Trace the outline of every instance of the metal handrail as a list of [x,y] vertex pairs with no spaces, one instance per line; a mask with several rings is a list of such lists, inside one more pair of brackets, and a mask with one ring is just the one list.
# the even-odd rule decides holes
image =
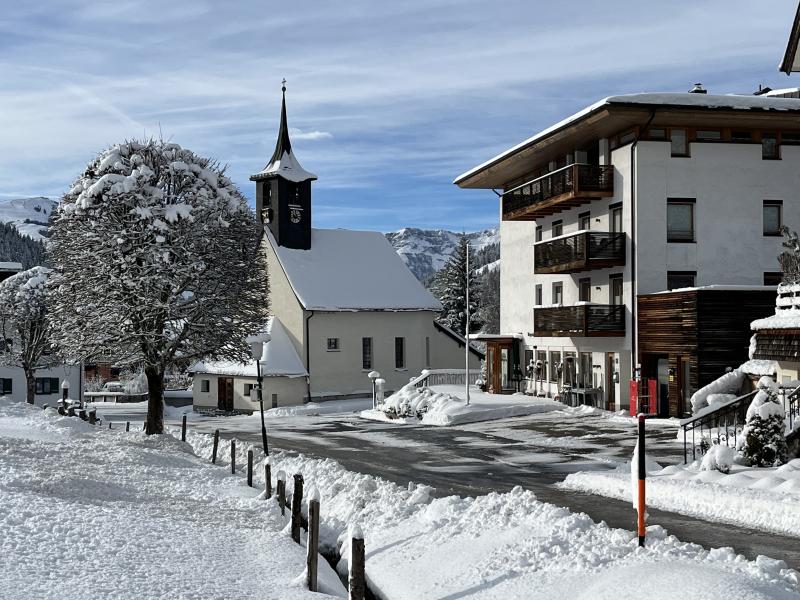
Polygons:
[[577,165],[595,166],[588,163],[572,163],[570,164],[555,170],[549,172],[543,175],[519,185],[507,191],[503,192],[502,196],[513,193],[518,190],[524,187],[538,182],[546,179],[565,170],[570,169]]
[[[683,430],[684,464],[688,463],[687,443],[688,439],[688,430],[691,429],[692,439],[692,456],[694,461],[696,457],[695,430],[699,427],[701,440],[703,435],[703,426],[707,427],[710,437],[712,430],[716,425],[717,433],[717,442],[721,442],[720,423],[724,418],[724,423],[726,444],[729,437],[730,417],[733,416],[733,427],[734,447],[736,447],[737,438],[739,427],[739,413],[749,405],[758,390],[754,390],[720,405],[710,410],[704,410],[699,414],[680,421],[680,425]],[[740,424],[744,426],[744,418]]]

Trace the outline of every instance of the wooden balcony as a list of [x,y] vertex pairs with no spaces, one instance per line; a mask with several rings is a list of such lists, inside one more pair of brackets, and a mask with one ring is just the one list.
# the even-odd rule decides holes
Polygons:
[[538,308],[534,309],[534,331],[536,336],[543,337],[619,337],[625,335],[625,305],[606,305],[586,304],[575,306]]
[[613,195],[613,165],[572,164],[552,172],[505,192],[502,201],[503,220],[533,220],[560,212],[586,203],[596,198],[609,197]]
[[626,237],[624,233],[616,233],[585,231],[572,235],[562,236],[553,240],[537,243],[535,247],[534,258],[534,270],[535,274],[572,273],[594,269],[621,266],[625,266],[626,254]]

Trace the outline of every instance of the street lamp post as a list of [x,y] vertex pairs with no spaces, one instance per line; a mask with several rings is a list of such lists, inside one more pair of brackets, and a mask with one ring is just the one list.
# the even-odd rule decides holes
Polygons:
[[251,353],[256,363],[257,373],[257,396],[259,401],[261,421],[262,443],[263,449],[265,456],[269,456],[268,443],[265,421],[263,399],[263,378],[261,369],[261,365],[264,359],[264,355],[266,344],[271,340],[271,336],[265,332],[248,338],[248,342],[251,348]]
[[465,378],[466,404],[470,405],[469,372],[469,355],[470,315],[469,295],[470,275],[470,267],[469,263],[470,249],[470,244],[466,242],[466,265],[465,270],[466,282],[465,301],[466,299],[465,314],[466,319],[465,332]]
[[378,371],[374,371],[369,372],[368,376],[371,381],[372,385],[372,405],[373,411],[376,407],[376,380],[382,375]]

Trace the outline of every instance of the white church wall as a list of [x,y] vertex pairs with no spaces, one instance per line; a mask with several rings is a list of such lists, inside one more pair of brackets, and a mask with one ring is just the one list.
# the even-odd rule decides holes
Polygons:
[[279,318],[302,360],[305,361],[304,340],[305,311],[298,300],[278,259],[270,243],[265,240],[264,245],[267,259],[270,290],[270,313]]

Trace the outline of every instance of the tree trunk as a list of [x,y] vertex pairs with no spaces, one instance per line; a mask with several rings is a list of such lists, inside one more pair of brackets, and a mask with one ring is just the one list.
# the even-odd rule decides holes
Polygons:
[[145,367],[145,373],[148,384],[148,409],[146,421],[146,430],[147,435],[158,434],[163,434],[164,430],[163,416],[164,412],[163,405],[163,388],[164,372],[163,368],[152,366]]
[[34,370],[24,369],[26,380],[26,402],[30,404],[35,404],[35,374]]

